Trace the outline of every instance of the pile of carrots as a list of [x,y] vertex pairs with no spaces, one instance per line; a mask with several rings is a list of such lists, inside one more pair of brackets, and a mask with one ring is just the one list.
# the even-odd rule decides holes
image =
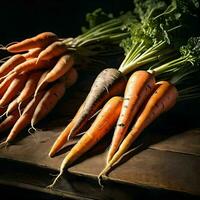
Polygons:
[[7,144],[13,141],[15,138],[25,127],[30,126],[34,129],[34,125],[46,116],[55,106],[65,93],[66,89],[72,86],[77,81],[78,75],[77,71],[74,67],[74,58],[68,54],[68,47],[59,39],[57,35],[51,32],[45,32],[11,45],[6,48],[7,51],[13,54],[8,60],[4,62],[0,68],[0,112],[1,116],[0,127],[0,133],[11,129],[7,138],[2,144]]

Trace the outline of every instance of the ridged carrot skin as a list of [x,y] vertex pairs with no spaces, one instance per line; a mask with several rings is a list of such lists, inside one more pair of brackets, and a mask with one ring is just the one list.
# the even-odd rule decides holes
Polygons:
[[110,148],[109,149],[107,157],[107,162],[109,162],[114,154],[117,150],[121,142],[125,136],[130,125],[133,120],[133,119],[141,107],[143,103],[152,93],[154,89],[155,85],[155,80],[154,75],[146,71],[140,70],[135,72],[130,76],[130,77],[127,83],[126,89],[125,90],[123,103],[121,112],[114,132]]
[[121,72],[114,68],[107,68],[100,73],[95,80],[87,97],[86,97],[84,106],[80,115],[73,127],[69,135],[69,139],[72,138],[78,134],[79,132],[88,121],[91,116],[98,111],[105,102],[112,97],[123,93],[126,85],[126,79],[122,74]]
[[121,157],[129,148],[137,138],[148,125],[149,125],[164,112],[165,112],[172,108],[175,104],[177,99],[178,93],[176,88],[170,83],[166,81],[162,81],[157,83],[156,84],[156,89],[155,91],[147,101],[144,105],[143,109],[141,109],[141,111],[138,115],[134,124],[131,130],[126,137],[125,137],[118,150],[107,164],[106,166],[100,174],[99,177],[100,177],[108,171]]
[[27,51],[34,48],[44,48],[54,42],[58,40],[58,36],[55,34],[51,32],[43,32],[33,37],[22,40],[22,41],[15,44],[11,45],[7,47],[7,51],[14,53],[22,52]]

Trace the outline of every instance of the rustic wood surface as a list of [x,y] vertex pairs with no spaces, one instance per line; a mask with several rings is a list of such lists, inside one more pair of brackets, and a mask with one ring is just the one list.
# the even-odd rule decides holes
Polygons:
[[[106,185],[113,182],[125,185],[127,188],[132,185],[135,186],[148,187],[173,191],[182,192],[188,194],[200,196],[200,132],[196,123],[181,127],[182,123],[175,123],[173,118],[175,111],[173,111],[167,116],[164,115],[162,119],[155,122],[153,126],[144,131],[143,135],[138,139],[133,147],[135,149],[129,154],[109,173],[107,177],[103,176],[103,183]],[[59,104],[49,116],[39,124],[38,129],[42,129],[31,135],[25,130],[12,146],[0,149],[0,157],[2,161],[16,161],[16,163],[29,164],[36,167],[42,168],[46,170],[53,170],[58,171],[61,162],[67,152],[76,141],[66,144],[65,148],[53,158],[48,158],[48,152],[52,144],[71,118],[78,108],[89,89],[94,78],[94,74],[84,74],[81,82],[68,91],[68,92]],[[93,181],[97,184],[97,178],[98,174],[105,165],[105,160],[108,147],[111,139],[112,132],[107,137],[94,148],[80,159],[69,169],[69,173],[74,176],[83,177]],[[0,182],[3,180],[9,182],[5,170],[0,178]],[[72,185],[64,186],[62,185],[62,190],[70,190]],[[78,181],[73,184],[74,188],[81,186]],[[42,183],[43,188],[46,192],[45,183]],[[166,123],[170,123],[172,126],[166,126]],[[53,179],[49,174],[49,181]],[[120,193],[119,187],[117,192]],[[91,187],[90,183],[87,187]],[[188,121],[186,116],[185,121]],[[112,195],[112,190],[109,194]],[[87,194],[84,194],[86,199]]]

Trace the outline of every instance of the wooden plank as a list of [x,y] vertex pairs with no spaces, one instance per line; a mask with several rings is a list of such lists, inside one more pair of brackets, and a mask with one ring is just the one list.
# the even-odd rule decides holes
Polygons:
[[[147,150],[139,149],[133,153],[137,154],[118,167],[109,174],[109,180],[129,184],[133,184],[166,189],[200,195],[199,184],[200,186],[200,157],[191,155],[187,155],[171,152],[148,149]],[[55,130],[40,132],[34,136],[30,135],[21,139],[16,145],[12,145],[6,149],[0,149],[0,157],[12,160],[16,160],[22,162],[31,164],[45,168],[58,170],[61,162],[65,154],[62,154],[53,158],[48,158],[48,151],[52,143],[59,133],[61,129],[53,129]],[[69,168],[69,171],[74,174],[94,178],[97,182],[97,176],[105,165],[106,150],[104,149],[107,147],[100,143],[96,148],[77,162],[76,164]]]
[[168,137],[168,138],[150,146],[151,149],[155,149],[163,151],[169,151],[182,153],[189,154],[193,155],[200,156],[200,129],[193,129],[195,130],[191,130],[179,133],[179,134],[172,135]]

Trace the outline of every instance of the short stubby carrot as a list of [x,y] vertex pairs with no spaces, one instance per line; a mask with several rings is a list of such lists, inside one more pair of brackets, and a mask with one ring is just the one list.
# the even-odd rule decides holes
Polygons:
[[61,56],[68,52],[68,46],[64,43],[61,41],[57,41],[55,42],[50,45],[45,49],[42,51],[41,52],[38,57],[38,63],[41,60],[49,60],[56,57]]
[[11,71],[18,65],[24,62],[26,59],[23,55],[17,54],[15,55],[14,55],[3,64],[1,65],[0,70],[0,77],[3,77],[4,76]]
[[106,174],[111,167],[120,159],[133,143],[136,139],[147,126],[149,125],[164,112],[168,111],[170,109],[175,105],[178,95],[177,88],[169,82],[165,81],[161,81],[156,83],[156,88],[154,92],[148,100],[144,103],[143,108],[138,115],[136,120],[131,130],[126,137],[125,137],[118,150],[107,164],[103,171],[99,174],[99,178],[104,174]]
[[134,72],[130,77],[127,83],[126,89],[125,90],[123,103],[121,112],[114,132],[110,148],[109,149],[107,157],[107,162],[109,161],[117,150],[121,142],[125,136],[130,125],[133,120],[133,119],[141,107],[143,102],[150,96],[154,89],[155,85],[155,80],[154,75],[146,71],[140,70],[135,72]]
[[49,155],[51,157],[53,157],[63,146],[66,142],[71,129],[74,123],[79,116],[80,112],[81,114],[81,109],[83,108],[84,102],[80,107],[76,114],[75,113],[75,117],[73,119],[60,134],[54,143],[50,150]]
[[66,84],[62,81],[55,83],[51,88],[46,91],[44,95],[39,102],[35,110],[31,120],[31,125],[32,127],[47,115],[53,109],[60,99],[64,96],[66,88],[65,85]]
[[86,132],[80,139],[78,142],[70,151],[66,156],[62,162],[60,168],[60,173],[54,181],[51,187],[55,184],[58,178],[59,177],[63,174],[65,169],[67,168],[75,161],[86,152],[90,149],[96,144],[108,133],[109,133],[114,126],[119,116],[121,110],[123,98],[118,96],[114,96],[116,97],[111,98],[104,106],[89,129]]
[[108,68],[106,69],[105,69],[99,74],[95,80],[87,97],[86,97],[84,106],[80,115],[73,127],[69,135],[69,139],[77,135],[82,128],[88,121],[91,116],[96,113],[107,100],[114,96],[119,95],[123,93],[126,85],[126,79],[122,73],[116,69],[114,68]]
[[34,48],[44,48],[54,42],[58,40],[58,36],[55,34],[51,32],[44,32],[30,38],[28,38],[22,41],[15,44],[11,45],[7,47],[7,51],[14,53],[22,52],[27,51]]

